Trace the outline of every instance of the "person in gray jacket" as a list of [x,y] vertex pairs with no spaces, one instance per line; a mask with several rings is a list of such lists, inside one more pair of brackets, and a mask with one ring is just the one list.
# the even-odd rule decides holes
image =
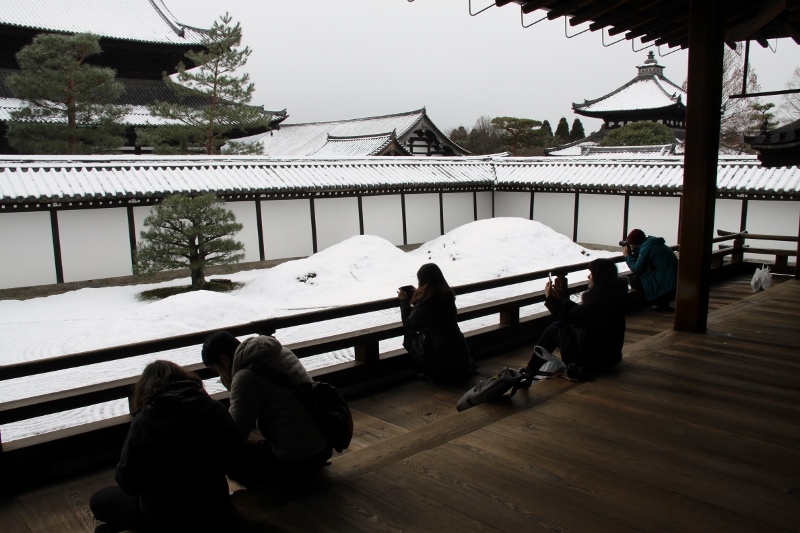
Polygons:
[[248,338],[241,342],[227,331],[217,331],[206,338],[202,351],[203,363],[219,375],[223,384],[230,392],[230,413],[240,434],[247,439],[255,426],[264,438],[264,442],[259,442],[260,459],[266,463],[262,466],[267,472],[289,473],[316,468],[326,465],[332,454],[331,444],[309,411],[291,388],[277,382],[274,378],[275,372],[289,377],[294,384],[313,381],[296,355],[271,336],[257,336]]

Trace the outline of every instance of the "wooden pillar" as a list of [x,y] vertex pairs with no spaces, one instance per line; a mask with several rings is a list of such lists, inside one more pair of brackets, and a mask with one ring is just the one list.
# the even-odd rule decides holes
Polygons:
[[580,196],[578,191],[575,192],[574,202],[573,225],[573,233],[572,238],[573,242],[577,242],[578,231],[579,215],[579,196]]
[[52,241],[54,253],[54,259],[56,275],[56,283],[64,283],[63,268],[60,241],[60,236],[58,222],[57,210],[54,209],[50,211]]
[[742,232],[746,231],[747,226],[748,204],[748,199],[746,198],[742,200],[741,211],[740,226],[739,231]]
[[408,244],[407,233],[406,206],[405,201],[405,193],[401,193],[401,208],[402,222],[403,242],[404,246]]
[[477,221],[478,219],[478,206],[477,191],[473,191],[473,221]]
[[359,228],[360,226],[360,235],[364,235],[364,224],[363,207],[362,196],[360,193],[357,198],[358,204]]
[[261,200],[258,198],[256,198],[255,203],[257,223],[257,233],[259,245],[259,253],[260,261],[265,261],[265,252],[264,241],[263,222],[261,204]]
[[317,232],[315,212],[315,206],[314,199],[313,196],[310,200],[310,214],[311,220],[312,242],[312,253],[318,253]]
[[444,221],[443,200],[443,192],[439,192],[438,198],[439,200],[439,213],[440,231],[440,235],[444,235],[445,233]]
[[129,242],[131,258],[132,273],[136,273],[136,253],[137,247],[133,206],[129,205],[126,208],[129,236]]
[[623,222],[623,231],[622,235],[621,240],[626,240],[629,232],[629,214],[630,198],[630,194],[626,192],[624,199]]
[[529,216],[529,220],[534,220],[533,216],[534,214],[534,192],[532,189],[530,196]]
[[722,93],[722,69],[724,28],[721,19],[723,0],[691,0],[689,27],[688,90],[682,207],[680,223],[680,255],[674,329],[682,331],[704,333],[707,326],[708,302],[710,287],[710,262],[717,180],[718,154],[720,119],[719,107]]

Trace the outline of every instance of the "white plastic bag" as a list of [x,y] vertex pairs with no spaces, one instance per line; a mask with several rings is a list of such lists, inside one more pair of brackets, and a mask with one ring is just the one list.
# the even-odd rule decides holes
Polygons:
[[769,268],[763,263],[761,268],[757,268],[751,280],[751,285],[753,292],[757,292],[761,290],[765,290],[770,288],[772,284],[771,279],[772,275]]

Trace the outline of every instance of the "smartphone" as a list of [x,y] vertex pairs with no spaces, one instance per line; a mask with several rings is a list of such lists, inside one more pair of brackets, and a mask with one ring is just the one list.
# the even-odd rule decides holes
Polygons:
[[553,284],[553,281],[551,275],[551,273],[548,273],[548,279],[551,286],[552,288]]
[[399,290],[403,292],[410,298],[412,297],[415,290],[414,286],[410,285],[406,285],[399,288]]

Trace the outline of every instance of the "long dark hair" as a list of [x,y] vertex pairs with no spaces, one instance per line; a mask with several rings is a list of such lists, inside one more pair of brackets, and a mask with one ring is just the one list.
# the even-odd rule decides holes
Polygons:
[[618,272],[616,263],[609,259],[605,258],[598,258],[589,263],[589,271],[591,272],[595,287],[596,286],[602,286],[614,281],[618,276]]
[[132,404],[137,410],[142,409],[158,392],[161,388],[170,383],[185,381],[190,381],[196,383],[202,389],[203,387],[201,378],[197,374],[188,371],[173,362],[164,360],[156,360],[147,365],[143,371],[141,377],[135,385]]
[[410,303],[414,303],[421,302],[434,297],[445,295],[455,297],[455,293],[446,281],[440,268],[435,263],[429,263],[421,266],[417,273],[418,287],[414,293]]

